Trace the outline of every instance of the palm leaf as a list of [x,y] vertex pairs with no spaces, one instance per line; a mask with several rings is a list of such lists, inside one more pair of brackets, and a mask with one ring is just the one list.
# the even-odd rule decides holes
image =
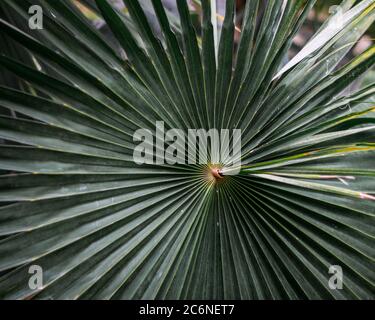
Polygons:
[[[179,29],[165,9],[161,0],[149,2],[162,31],[156,33],[142,2],[124,0],[128,14],[124,15],[107,0],[82,1],[104,19],[118,43],[108,42],[69,0],[4,0],[0,9],[13,14],[0,20],[0,36],[17,48],[17,56],[10,50],[2,50],[0,65],[27,87],[12,88],[3,81],[0,87],[0,110],[20,114],[18,119],[0,116],[0,138],[8,142],[0,146],[0,272],[0,297],[8,299],[264,299],[374,299],[375,161],[374,79],[357,91],[342,94],[350,84],[374,66],[375,47],[371,47],[345,65],[339,64],[375,20],[374,0],[343,1],[344,23],[339,29],[326,22],[300,53],[284,66],[284,61],[293,40],[314,4],[314,0],[268,1],[263,10],[258,10],[262,1],[247,1],[239,46],[234,45],[234,1],[228,1],[220,39],[216,42],[215,4],[207,0],[201,2],[203,18],[200,35],[193,24],[187,1],[177,1]],[[180,164],[137,165],[133,160],[133,132],[139,128],[154,129],[155,121],[164,121],[166,128],[193,129],[242,129],[242,165],[237,175],[230,175],[232,169],[224,162],[219,174],[212,171],[211,163],[198,165]],[[39,4],[44,10],[44,30],[20,30],[20,22],[28,23],[28,7]],[[344,285],[343,290],[332,290],[328,285],[330,265],[342,266]],[[32,264],[43,268],[43,288],[33,289],[28,286]]]

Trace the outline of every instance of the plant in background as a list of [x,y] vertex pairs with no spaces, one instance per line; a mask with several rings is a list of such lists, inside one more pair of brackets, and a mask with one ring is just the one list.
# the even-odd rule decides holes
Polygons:
[[[13,115],[0,117],[0,136],[5,142],[0,147],[0,236],[0,297],[10,299],[135,299],[275,299],[374,298],[375,162],[374,80],[359,91],[343,95],[346,88],[375,64],[375,46],[371,47],[345,65],[338,65],[375,20],[375,0],[344,0],[341,5],[342,23],[336,27],[327,21],[301,51],[284,66],[285,58],[294,38],[315,2],[311,0],[267,1],[262,11],[260,0],[247,1],[238,45],[234,46],[234,0],[226,0],[226,11],[220,37],[216,37],[216,14],[209,1],[201,0],[203,14],[199,39],[186,1],[177,1],[179,28],[173,28],[161,0],[151,0],[146,8],[155,14],[161,33],[155,33],[138,1],[125,0],[126,15],[106,0],[91,1],[90,5],[100,14],[118,43],[113,45],[95,29],[70,0],[2,0],[1,7],[4,18],[0,22],[0,35],[17,50],[1,49],[0,63],[7,76],[16,75],[20,88],[0,87],[0,104],[2,111],[9,110]],[[241,166],[239,174],[231,175],[225,164],[135,164],[133,134],[139,129],[153,130],[156,121],[164,121],[166,129],[238,129],[242,131]],[[40,5],[44,11],[43,30],[27,30],[30,5]],[[341,270],[342,285],[336,286],[331,270]],[[30,280],[32,270],[43,273]]]

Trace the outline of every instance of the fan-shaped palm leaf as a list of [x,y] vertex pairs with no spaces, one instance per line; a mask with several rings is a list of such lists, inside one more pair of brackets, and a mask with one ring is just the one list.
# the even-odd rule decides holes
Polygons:
[[[200,298],[225,299],[374,298],[375,162],[374,118],[375,82],[356,92],[343,95],[343,90],[374,65],[375,47],[371,47],[346,65],[338,64],[375,20],[375,0],[342,1],[342,25],[326,23],[297,56],[284,66],[285,57],[294,37],[314,4],[314,0],[268,1],[263,13],[258,10],[261,0],[247,1],[239,46],[234,50],[234,0],[226,0],[226,14],[218,44],[214,35],[210,1],[202,0],[203,17],[200,42],[192,23],[187,2],[178,0],[180,32],[172,27],[161,0],[150,0],[162,34],[158,38],[138,1],[126,0],[127,18],[106,0],[90,2],[100,13],[127,56],[125,60],[68,0],[3,0],[3,5],[27,23],[29,5],[40,4],[44,11],[44,29],[24,32],[5,20],[0,23],[1,34],[23,46],[38,63],[39,69],[23,64],[8,55],[0,55],[0,65],[22,79],[44,97],[0,86],[0,106],[22,115],[18,119],[0,117],[0,138],[9,141],[0,147],[0,201],[4,204],[0,208],[0,296],[4,298],[63,298],[74,299],[102,298]],[[140,128],[153,128],[160,119],[169,128],[237,128],[242,130],[242,166],[239,174],[232,176],[224,163],[221,176],[211,174],[210,165],[138,165],[133,162],[133,132]],[[341,265],[344,277],[343,290],[331,290],[328,284],[330,265]],[[40,265],[43,270],[43,288],[33,290],[28,286],[30,265]]]

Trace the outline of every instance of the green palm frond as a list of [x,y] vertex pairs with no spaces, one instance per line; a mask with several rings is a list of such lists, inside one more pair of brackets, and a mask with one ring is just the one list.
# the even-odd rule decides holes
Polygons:
[[[287,63],[284,58],[316,0],[268,1],[263,10],[259,10],[262,0],[247,1],[238,46],[234,42],[235,0],[228,0],[220,38],[216,39],[210,0],[201,0],[202,18],[199,34],[193,23],[187,1],[177,0],[178,18],[173,24],[161,0],[151,0],[148,4],[159,24],[160,32],[155,32],[143,7],[146,1],[124,0],[127,16],[106,0],[83,1],[104,19],[116,42],[108,41],[85,17],[71,0],[3,0],[0,8],[7,8],[17,19],[17,26],[5,18],[0,20],[0,37],[24,49],[19,54],[32,60],[27,63],[2,49],[0,67],[27,85],[28,91],[0,85],[0,108],[20,114],[17,118],[0,116],[0,138],[6,141],[0,148],[0,297],[8,299],[293,299],[373,299],[375,280],[375,177],[375,83],[373,78],[358,90],[345,91],[353,82],[373,67],[375,60],[375,45],[346,64],[339,64],[375,20],[375,0],[342,1],[342,26],[326,22],[300,53]],[[211,174],[210,163],[199,165],[137,165],[133,160],[133,133],[140,128],[154,129],[156,121],[164,121],[166,128],[184,129],[237,128],[242,130],[242,167],[236,176],[224,165],[219,175]],[[28,7],[38,4],[44,9],[43,30],[20,29],[18,24],[29,20]],[[332,290],[328,285],[331,265],[339,265],[343,271],[343,290]],[[29,267],[39,265],[43,271],[43,288],[29,288]]]

